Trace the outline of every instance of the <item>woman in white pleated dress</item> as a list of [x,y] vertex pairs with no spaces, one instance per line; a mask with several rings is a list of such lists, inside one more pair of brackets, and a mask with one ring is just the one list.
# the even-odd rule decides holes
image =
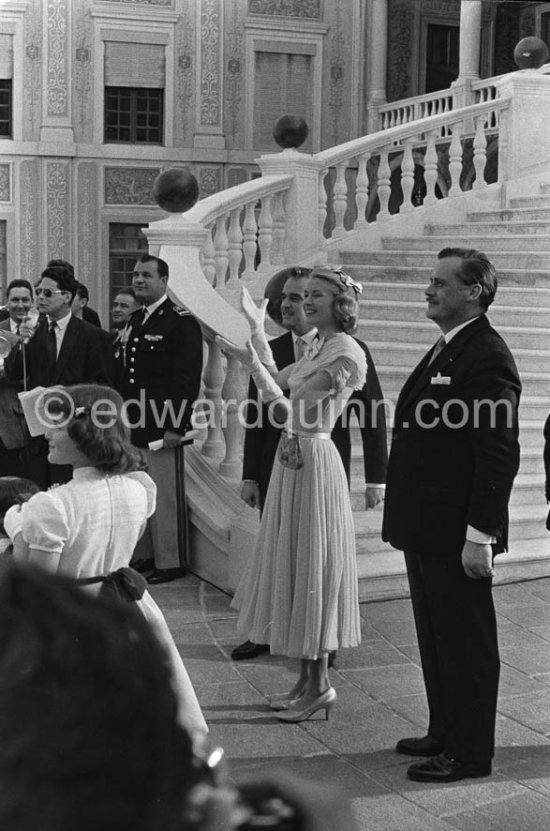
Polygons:
[[120,597],[133,599],[165,647],[171,664],[174,687],[178,697],[180,722],[191,731],[207,732],[207,727],[190,680],[161,611],[146,589],[143,578],[128,568],[137,541],[145,529],[147,520],[154,512],[156,503],[156,486],[144,469],[145,465],[141,452],[130,444],[128,430],[121,418],[123,402],[117,391],[97,385],[80,385],[72,387],[50,389],[45,397],[42,417],[51,423],[46,432],[49,448],[48,460],[53,464],[71,464],[74,478],[68,483],[34,495],[24,505],[11,508],[4,518],[5,529],[14,543],[14,556],[16,560],[34,563],[52,572],[75,578],[86,592],[112,591]]
[[[291,722],[303,721],[323,709],[327,718],[337,696],[330,684],[327,664],[329,651],[356,646],[361,642],[354,529],[348,486],[341,458],[329,435],[353,390],[363,386],[367,372],[364,352],[347,332],[355,330],[358,306],[357,297],[362,288],[338,268],[315,268],[306,289],[304,312],[311,325],[317,327],[318,337],[299,361],[279,372],[261,365],[253,349],[237,350],[224,341],[221,347],[247,365],[277,420],[286,422],[266,497],[255,554],[232,602],[240,611],[238,629],[253,642],[269,644],[272,653],[302,659],[300,677],[291,691],[272,703],[272,709],[281,711],[277,718]],[[243,308],[253,329],[252,344],[260,334],[259,350],[265,365],[270,361],[248,298],[244,297]],[[282,389],[290,389],[290,402],[283,396]]]

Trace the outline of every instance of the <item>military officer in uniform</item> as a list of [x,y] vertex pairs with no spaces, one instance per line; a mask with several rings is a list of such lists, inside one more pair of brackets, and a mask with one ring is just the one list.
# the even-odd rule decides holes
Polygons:
[[[125,400],[133,443],[147,452],[149,460],[149,472],[158,487],[157,508],[147,533],[136,549],[136,556],[142,560],[138,567],[143,571],[153,569],[147,580],[152,584],[167,582],[182,575],[187,558],[187,518],[184,479],[184,435],[189,428],[193,406],[200,389],[203,351],[201,330],[195,318],[184,308],[174,305],[167,296],[168,266],[166,262],[146,253],[135,265],[132,284],[136,297],[143,306],[130,317],[127,341],[118,358],[118,387]],[[161,443],[160,449],[150,449],[150,443]]]

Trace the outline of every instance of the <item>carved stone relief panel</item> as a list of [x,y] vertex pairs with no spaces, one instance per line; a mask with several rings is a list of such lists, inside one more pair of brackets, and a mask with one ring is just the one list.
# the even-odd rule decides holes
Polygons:
[[40,5],[36,3],[29,3],[25,13],[24,79],[25,93],[23,97],[23,135],[26,140],[38,140],[41,117],[42,63],[42,21],[40,11]]
[[75,140],[82,142],[93,142],[93,116],[92,95],[94,66],[92,61],[94,56],[92,19],[88,12],[88,0],[72,0],[73,27],[74,37],[72,46],[73,50],[73,83],[74,87],[73,108],[75,135]]
[[41,230],[39,221],[40,203],[40,195],[38,189],[40,167],[38,159],[28,159],[21,162],[19,168],[19,193],[20,211],[19,215],[20,233],[20,272],[19,276],[34,283],[41,270],[38,260],[39,242],[41,235]]
[[176,105],[174,109],[174,140],[175,146],[183,146],[191,144],[194,125],[194,91],[196,66],[195,29],[194,4],[191,6],[185,3],[178,19],[175,32],[175,46],[176,60],[175,64],[176,78]]
[[98,230],[99,226],[98,205],[98,195],[99,167],[96,162],[83,162],[78,165],[77,172],[77,197],[78,211],[76,217],[77,233],[76,237],[77,253],[76,259],[78,279],[90,285],[96,283],[101,271],[98,259]]
[[224,82],[224,98],[225,104],[224,123],[227,145],[229,147],[244,146],[244,130],[242,106],[242,102],[244,79],[244,69],[243,65],[244,57],[244,21],[238,3],[233,3],[230,19],[226,19],[226,28],[227,32],[225,48],[226,60]]
[[9,202],[11,198],[10,191],[10,167],[6,164],[2,164],[0,167],[0,202]]
[[220,0],[202,0],[200,26],[202,46],[201,50],[200,85],[201,94],[200,109],[200,125],[205,126],[220,126],[221,116],[221,86],[220,82],[222,47],[221,33],[220,29],[221,11]]
[[412,57],[412,48],[414,25],[414,10],[410,8],[409,0],[390,0],[388,11],[388,101],[393,101],[410,96],[411,81],[410,81]]
[[264,15],[294,17],[316,19],[321,19],[321,0],[249,0],[248,11],[249,15]]
[[105,3],[118,3],[131,5],[158,6],[164,7],[173,8],[175,0],[98,0],[98,2]]
[[199,177],[198,175],[200,194],[201,198],[211,195],[220,191],[223,187],[222,180],[222,169],[221,165],[216,167],[201,167],[199,170]]
[[348,119],[342,117],[346,87],[346,75],[349,81],[351,74],[351,68],[349,64],[350,50],[346,48],[346,41],[342,21],[342,15],[341,0],[337,0],[331,4],[330,10],[332,14],[328,36],[328,49],[330,58],[329,77],[329,92],[328,105],[331,118],[331,133],[326,144],[333,145],[339,144],[347,134]]
[[69,201],[69,180],[70,170],[68,161],[47,161],[46,166],[46,198],[47,220],[47,258],[70,258],[69,242],[71,238],[71,221]]
[[160,168],[106,167],[104,173],[104,202],[108,205],[152,205],[156,204],[153,194],[153,182],[157,175],[161,172]]
[[47,11],[47,41],[48,45],[47,66],[47,113],[51,116],[66,116],[68,112],[68,60],[70,52],[68,26],[68,15],[67,0],[48,0]]

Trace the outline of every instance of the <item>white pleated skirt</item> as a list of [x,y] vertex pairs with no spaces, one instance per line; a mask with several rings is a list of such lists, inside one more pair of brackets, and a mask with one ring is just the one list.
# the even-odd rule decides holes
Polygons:
[[257,545],[251,562],[237,589],[232,605],[240,610],[238,630],[253,642],[269,644],[272,653],[298,658],[317,659],[322,652],[357,646],[361,641],[354,525],[347,480],[339,453],[330,438],[299,437],[304,465],[297,471],[282,466],[276,457],[262,517]]

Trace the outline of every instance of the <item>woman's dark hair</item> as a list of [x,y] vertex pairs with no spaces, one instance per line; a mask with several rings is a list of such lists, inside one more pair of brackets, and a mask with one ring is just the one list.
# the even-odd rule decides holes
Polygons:
[[189,788],[195,783],[191,739],[177,721],[177,705],[168,658],[152,630],[134,605],[91,596],[72,581],[29,566],[12,566],[0,583],[0,828],[18,831],[181,831],[181,811]]
[[333,314],[335,319],[345,333],[352,334],[357,330],[359,307],[357,297],[362,289],[359,284],[354,281],[339,268],[319,266],[314,268],[310,275],[311,279],[316,278],[324,280],[329,284],[335,296],[333,303]]
[[129,429],[123,418],[123,400],[117,391],[105,386],[89,384],[82,384],[69,387],[51,388],[44,396],[43,405],[46,419],[51,422],[51,426],[65,426],[70,437],[82,452],[98,470],[112,474],[117,474],[146,469],[147,465],[143,453],[131,444]]
[[34,482],[28,479],[22,477],[8,476],[4,476],[0,478],[0,532],[4,533],[3,519],[8,509],[18,503],[18,497],[26,495],[31,495],[40,491],[39,486]]

